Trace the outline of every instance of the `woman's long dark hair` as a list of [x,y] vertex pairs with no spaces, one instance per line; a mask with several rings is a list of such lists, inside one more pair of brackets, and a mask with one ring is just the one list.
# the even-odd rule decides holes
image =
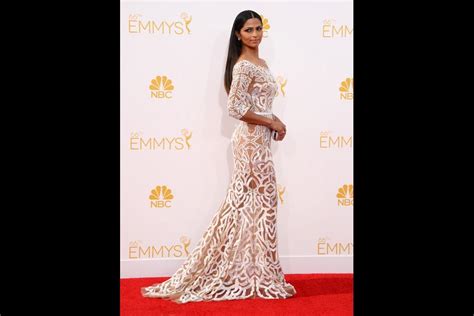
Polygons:
[[232,74],[233,68],[236,62],[240,56],[242,49],[242,42],[238,40],[238,39],[235,33],[240,33],[240,31],[243,27],[245,23],[248,19],[255,18],[259,19],[263,26],[263,22],[259,14],[254,11],[250,10],[246,10],[239,13],[236,17],[234,21],[230,36],[229,44],[228,53],[225,72],[224,79],[224,84],[227,94],[229,94],[230,88],[232,81]]

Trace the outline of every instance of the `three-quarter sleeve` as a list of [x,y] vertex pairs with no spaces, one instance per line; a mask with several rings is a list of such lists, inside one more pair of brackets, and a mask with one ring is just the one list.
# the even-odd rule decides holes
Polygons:
[[235,64],[232,74],[232,81],[229,93],[227,104],[228,112],[230,116],[239,119],[249,110],[252,104],[251,96],[250,91],[251,76],[251,72],[248,66],[244,63],[240,62]]

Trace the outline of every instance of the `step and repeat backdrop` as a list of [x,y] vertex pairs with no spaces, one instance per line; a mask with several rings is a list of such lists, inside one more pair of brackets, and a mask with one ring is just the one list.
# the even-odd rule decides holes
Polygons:
[[278,190],[278,244],[281,263],[284,273],[351,273],[353,269],[353,69],[353,7],[351,1],[317,1],[295,2],[261,1],[245,2],[211,1],[122,1],[121,6],[121,228],[121,278],[168,276],[175,272],[195,246],[224,200],[233,168],[230,138],[239,121],[229,116],[226,108],[227,98],[223,82],[229,39],[233,22],[239,12],[249,9],[261,14],[265,35],[259,47],[259,56],[266,61],[279,86],[278,94],[274,101],[273,111],[287,126],[288,132],[284,141],[272,143]]

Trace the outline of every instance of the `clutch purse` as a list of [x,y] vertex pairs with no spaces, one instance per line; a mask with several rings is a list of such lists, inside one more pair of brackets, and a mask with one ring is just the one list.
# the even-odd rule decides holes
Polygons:
[[278,136],[278,132],[275,130],[273,130],[272,133],[272,137],[275,141],[276,140]]

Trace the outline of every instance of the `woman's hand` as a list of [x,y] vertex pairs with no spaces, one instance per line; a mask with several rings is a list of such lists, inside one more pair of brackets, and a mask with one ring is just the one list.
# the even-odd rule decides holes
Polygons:
[[286,135],[286,132],[282,132],[284,133],[278,133],[278,135],[276,139],[274,140],[278,141],[282,141]]
[[278,133],[278,137],[274,140],[279,141],[283,140],[286,134],[286,125],[284,124],[279,120],[274,120],[270,126],[271,131],[272,130],[276,130]]

